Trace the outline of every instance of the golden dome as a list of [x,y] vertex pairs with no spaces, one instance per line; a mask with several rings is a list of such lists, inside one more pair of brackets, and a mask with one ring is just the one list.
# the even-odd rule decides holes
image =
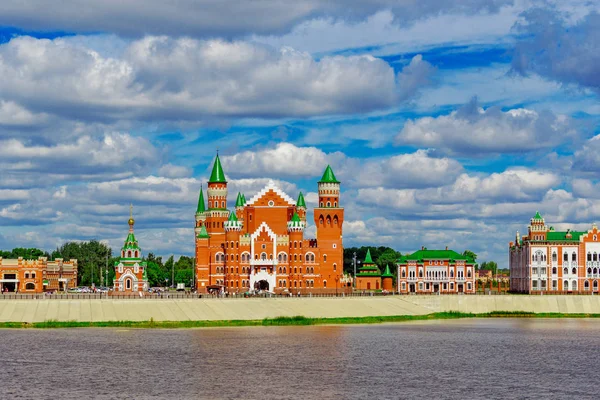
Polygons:
[[134,221],[135,222],[133,218],[131,218],[128,220],[128,224],[131,226],[134,225]]

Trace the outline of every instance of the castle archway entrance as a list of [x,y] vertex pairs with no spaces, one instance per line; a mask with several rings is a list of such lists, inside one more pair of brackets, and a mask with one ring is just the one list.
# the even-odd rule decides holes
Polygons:
[[269,284],[267,280],[260,280],[255,283],[255,290],[265,291],[269,291]]

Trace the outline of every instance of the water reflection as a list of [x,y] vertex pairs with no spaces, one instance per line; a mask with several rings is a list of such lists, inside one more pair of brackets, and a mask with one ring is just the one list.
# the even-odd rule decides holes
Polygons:
[[176,398],[181,399],[206,398],[282,399],[377,398],[526,398],[597,398],[593,368],[580,368],[595,365],[594,350],[600,343],[600,320],[476,319],[455,321],[425,321],[413,323],[355,326],[219,328],[180,330],[92,329],[38,330],[0,330],[0,347],[3,357],[0,369],[5,382],[0,398],[48,398],[74,399],[81,398],[126,399]]

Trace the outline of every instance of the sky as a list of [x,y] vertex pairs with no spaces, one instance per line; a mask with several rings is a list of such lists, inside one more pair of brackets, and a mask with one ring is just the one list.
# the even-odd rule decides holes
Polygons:
[[[556,229],[588,229],[600,219],[600,3],[586,0],[467,0],[453,3],[443,0],[275,0],[251,1],[65,0],[50,9],[44,0],[2,0],[0,8],[0,249],[36,247],[51,251],[66,241],[98,239],[118,250],[126,236],[129,205],[133,203],[136,233],[143,251],[163,255],[194,255],[194,216],[200,187],[207,182],[217,149],[229,184],[229,207],[233,207],[239,190],[249,199],[272,179],[293,198],[303,191],[310,212],[317,201],[317,182],[329,163],[342,184],[341,204],[345,209],[344,246],[389,246],[404,253],[425,247],[475,251],[479,261],[494,261],[507,268],[508,246],[518,229],[523,234],[536,210]],[[315,237],[311,212],[306,236]]]

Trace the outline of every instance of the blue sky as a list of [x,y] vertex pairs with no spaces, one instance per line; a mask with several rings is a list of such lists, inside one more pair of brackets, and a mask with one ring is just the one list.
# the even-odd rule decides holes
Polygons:
[[600,15],[596,1],[476,0],[461,3],[436,0],[367,1],[271,0],[262,2],[182,1],[175,7],[163,2],[98,2],[82,11],[77,0],[65,0],[63,7],[36,13],[42,0],[6,0],[0,8],[0,249],[22,246],[53,249],[65,241],[98,239],[118,248],[126,234],[129,203],[134,203],[137,233],[143,249],[161,255],[193,253],[194,212],[201,183],[206,182],[217,148],[230,183],[230,207],[239,191],[250,197],[272,178],[293,198],[302,190],[311,209],[316,203],[316,183],[328,163],[342,182],[342,203],[346,210],[344,245],[386,245],[407,253],[422,247],[476,251],[481,261],[493,260],[506,267],[508,243],[538,209],[556,229],[586,229],[600,219],[599,169],[600,165]]

